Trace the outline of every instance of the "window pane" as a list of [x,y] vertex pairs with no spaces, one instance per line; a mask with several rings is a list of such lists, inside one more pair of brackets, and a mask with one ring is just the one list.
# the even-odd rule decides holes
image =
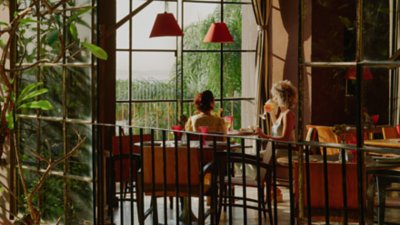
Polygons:
[[216,98],[220,98],[220,53],[206,53],[202,52],[190,53],[189,52],[184,54],[183,71],[183,81],[184,91],[183,91],[185,99],[193,99],[196,94],[205,90],[211,90]]
[[43,95],[43,98],[47,100],[53,105],[53,109],[46,111],[41,111],[42,115],[49,116],[53,116],[62,117],[64,108],[63,99],[63,85],[62,87],[63,81],[62,75],[63,73],[63,68],[54,66],[52,67],[47,67],[43,68],[41,72],[44,85],[48,90],[48,92],[47,93]]
[[220,21],[220,4],[210,4],[188,3],[184,3],[184,34],[183,39],[184,45],[184,49],[192,50],[197,49],[206,49],[208,50],[213,49],[215,50],[220,48],[220,44],[208,43],[203,43],[204,36],[205,36],[210,26],[213,22]]
[[[165,2],[159,1],[154,1],[142,10],[132,18],[132,41],[134,49],[176,49],[176,37],[164,37],[150,38],[149,36],[156,18],[157,14],[166,12],[173,13],[176,19],[176,2],[169,2],[167,8],[165,8]],[[129,48],[129,22],[127,22],[117,32],[117,48]],[[118,17],[124,17],[129,13],[124,10],[118,11]],[[143,4],[143,1],[135,1],[135,5]],[[117,6],[120,7],[127,7],[128,4],[122,5]]]
[[376,60],[386,60],[389,58],[390,40],[391,31],[390,24],[391,17],[394,17],[393,13],[397,13],[396,10],[389,10],[389,1],[369,1],[364,1],[364,9],[363,14],[364,18],[363,23],[363,27],[364,55],[365,59]]
[[129,70],[130,66],[133,73],[132,78],[134,80],[141,80],[164,81],[170,81],[176,79],[176,58],[174,52],[134,52],[132,55],[132,62],[129,62],[129,53],[125,52],[117,52],[116,68],[117,74],[117,80],[128,80],[129,76]]
[[[234,49],[238,50],[242,49],[247,49],[254,50],[256,47],[257,29],[254,16],[252,12],[253,12],[252,5],[225,4],[224,7],[224,21],[227,25],[230,32],[234,39],[234,42],[230,44],[226,44],[223,46],[227,49]],[[242,44],[246,43],[246,48]]]
[[[152,127],[170,129],[172,125],[177,123],[177,116],[176,103],[170,102],[154,102],[150,103],[136,103],[132,104],[132,125],[137,126]],[[160,95],[158,99],[163,99]]]
[[86,120],[90,120],[92,115],[91,113],[92,109],[92,92],[90,91],[92,87],[91,67],[68,67],[68,75],[66,80],[67,96],[67,106],[68,118],[81,119]]
[[354,61],[356,49],[355,47],[356,43],[356,29],[354,25],[356,16],[355,2],[343,1],[343,3],[337,3],[331,0],[326,2],[318,1],[313,4],[312,27],[311,35],[312,37],[312,61],[319,61],[336,62],[345,61]]
[[241,70],[242,65],[241,60],[241,53],[233,53],[229,52],[231,53],[224,53],[223,81],[223,87],[224,97],[240,97],[241,95],[241,81],[242,77]]

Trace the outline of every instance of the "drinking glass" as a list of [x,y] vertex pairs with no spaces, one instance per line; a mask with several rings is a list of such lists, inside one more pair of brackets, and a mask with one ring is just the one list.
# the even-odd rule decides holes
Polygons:
[[199,128],[198,126],[198,131],[203,134],[202,137],[203,146],[204,145],[206,145],[206,135],[203,135],[208,133],[208,126],[200,126]]
[[232,129],[233,125],[233,116],[225,116],[224,119],[227,130],[228,131],[230,131]]
[[172,131],[173,130],[175,135],[177,136],[178,140],[180,140],[182,135],[182,132],[181,132],[183,129],[184,128],[180,125],[173,125],[172,127]]

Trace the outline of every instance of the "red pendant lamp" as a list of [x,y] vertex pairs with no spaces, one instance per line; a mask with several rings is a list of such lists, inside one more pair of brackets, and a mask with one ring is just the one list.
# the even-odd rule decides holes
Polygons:
[[203,42],[208,43],[233,43],[233,38],[227,26],[224,22],[215,22],[217,23],[212,23],[205,37],[204,38]]
[[[346,79],[349,80],[356,80],[356,69],[357,68],[353,67],[349,69],[348,70],[346,73]],[[373,76],[369,68],[364,68],[363,73],[363,79],[366,80],[372,80],[373,78]]]
[[149,37],[173,36],[183,36],[183,33],[176,20],[173,14],[171,13],[163,12],[165,13],[159,13],[156,18],[151,32]]

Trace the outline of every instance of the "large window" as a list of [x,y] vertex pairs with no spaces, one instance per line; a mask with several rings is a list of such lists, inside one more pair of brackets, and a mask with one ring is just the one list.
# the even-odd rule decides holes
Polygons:
[[[192,100],[196,94],[207,89],[213,92],[217,100],[217,108],[224,107],[224,115],[235,115],[235,127],[240,127],[241,103],[254,99],[254,87],[254,83],[245,81],[254,80],[254,74],[256,39],[257,31],[251,3],[247,1],[198,1],[157,1],[153,2],[137,14],[127,23],[117,30],[117,56],[116,71],[117,87],[116,96],[117,104],[116,111],[117,123],[144,126],[169,128],[183,116],[191,116],[194,112]],[[184,33],[183,37],[168,37],[148,38],[157,14],[165,11],[173,12]],[[228,26],[234,38],[234,44],[225,44],[203,43],[203,39],[211,23],[224,21]],[[117,2],[117,22],[144,1],[137,1],[122,0]]]

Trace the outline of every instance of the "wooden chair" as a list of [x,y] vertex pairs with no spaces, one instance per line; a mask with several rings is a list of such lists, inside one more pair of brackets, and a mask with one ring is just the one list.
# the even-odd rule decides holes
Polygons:
[[[156,198],[165,196],[178,197],[200,197],[199,204],[199,221],[204,221],[206,214],[203,210],[203,203],[202,198],[205,196],[210,196],[215,200],[215,184],[216,180],[213,171],[214,165],[212,161],[203,161],[203,164],[200,163],[199,149],[195,148],[188,150],[186,146],[177,148],[156,146],[153,147],[145,146],[142,153],[143,165],[141,171],[139,172],[137,197],[138,199],[138,214],[141,222],[153,211],[153,222],[158,221],[157,215]],[[151,206],[148,210],[144,211],[144,195],[149,195],[153,198]],[[215,214],[215,209],[208,212]],[[204,149],[203,151],[208,151]]]
[[[339,143],[339,141],[338,137],[333,131],[333,127],[329,126],[310,125],[306,125],[306,127],[308,130],[312,128],[316,130],[317,131],[318,141],[322,143]],[[330,155],[337,155],[339,154],[339,150],[334,148],[327,148],[327,154]]]
[[[243,174],[238,176],[237,174],[229,176],[225,176],[225,178],[220,180],[221,184],[220,185],[220,191],[219,198],[220,199],[218,216],[221,212],[222,206],[224,206],[224,211],[226,210],[226,206],[235,207],[241,207],[258,210],[263,212],[265,219],[266,217],[266,213],[268,213],[270,224],[273,224],[272,211],[271,196],[272,170],[270,165],[262,162],[260,159],[253,155],[232,152],[229,156],[225,156],[226,160],[230,162],[229,165],[235,163],[251,165],[256,168],[259,167],[260,169],[260,179],[255,179],[248,177],[243,177]],[[257,198],[251,198],[247,196],[242,196],[240,197],[235,195],[234,188],[236,186],[241,186],[244,188],[250,187],[253,188],[257,188]],[[257,203],[257,206],[252,205],[248,204],[243,204],[244,200],[251,203]],[[266,199],[263,197],[266,196]]]
[[[124,199],[126,195],[130,188],[134,188],[137,178],[137,172],[140,167],[138,161],[139,156],[140,152],[140,148],[134,145],[135,142],[146,141],[151,141],[151,134],[144,134],[141,140],[140,135],[124,136],[112,136],[112,154],[109,159],[109,164],[111,169],[109,173],[108,177],[111,178],[111,183],[109,187],[112,194],[110,195],[114,196],[120,194],[120,199]],[[118,181],[120,184],[120,190],[119,192],[115,190],[115,185]]]
[[399,138],[399,136],[397,132],[396,127],[389,126],[387,127],[382,127],[382,131],[383,139],[388,139]]

